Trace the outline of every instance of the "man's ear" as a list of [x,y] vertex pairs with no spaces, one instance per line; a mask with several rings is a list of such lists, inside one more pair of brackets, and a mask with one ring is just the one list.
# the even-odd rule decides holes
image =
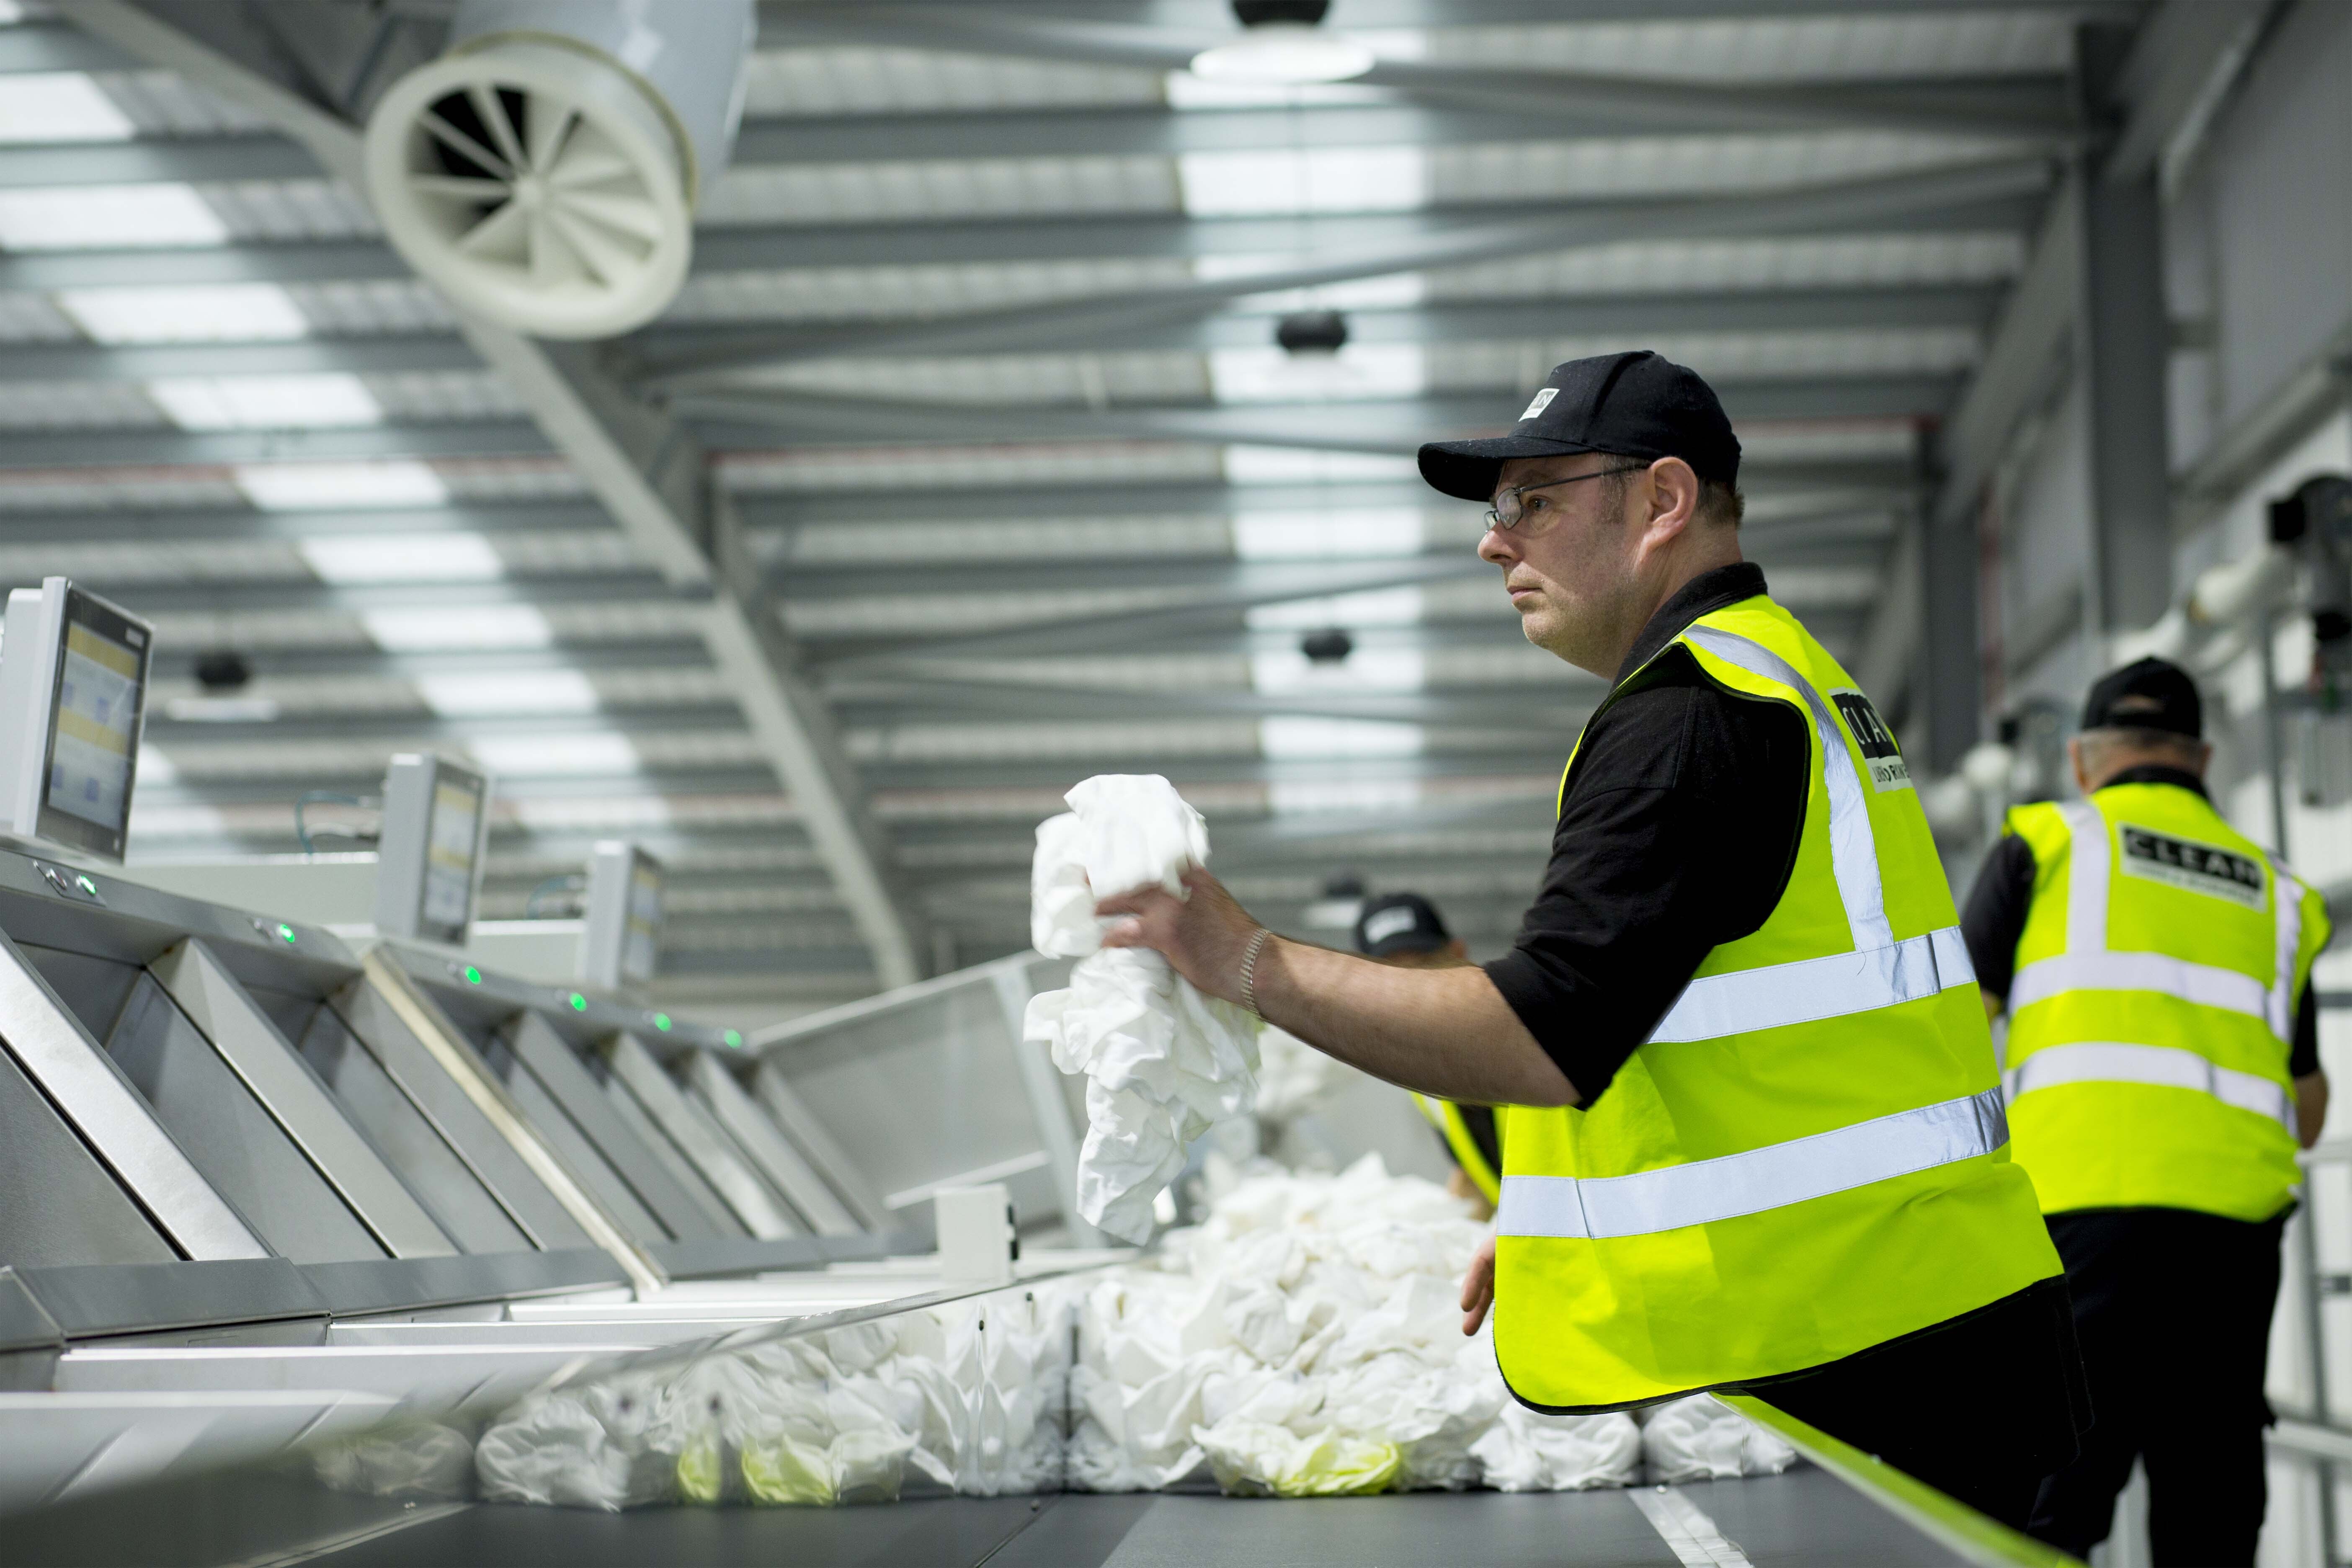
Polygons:
[[1647,498],[1648,515],[1644,526],[1653,545],[1662,545],[1681,535],[1695,523],[1701,487],[1694,469],[1682,458],[1669,457],[1658,459],[1645,470],[1640,482]]

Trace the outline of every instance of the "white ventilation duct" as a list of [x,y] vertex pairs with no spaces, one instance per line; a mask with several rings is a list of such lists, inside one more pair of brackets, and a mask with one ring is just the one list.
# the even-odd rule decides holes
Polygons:
[[453,21],[448,52],[395,82],[380,99],[368,125],[365,163],[372,196],[389,239],[405,258],[462,308],[537,336],[580,339],[610,336],[645,323],[673,300],[688,272],[694,206],[727,164],[742,107],[742,68],[756,26],[752,0],[464,0]]

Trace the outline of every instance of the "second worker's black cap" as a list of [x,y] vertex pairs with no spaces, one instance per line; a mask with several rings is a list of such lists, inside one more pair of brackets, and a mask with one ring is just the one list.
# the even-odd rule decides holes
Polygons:
[[1444,494],[1479,502],[1492,498],[1503,463],[1508,459],[1597,452],[1650,460],[1675,456],[1688,463],[1700,479],[1736,486],[1741,448],[1714,389],[1696,373],[1648,350],[1573,360],[1556,366],[1507,436],[1427,443],[1419,448],[1419,470],[1429,484]]
[[1402,952],[1425,952],[1443,949],[1453,938],[1434,907],[1425,899],[1413,893],[1394,893],[1370,900],[1361,908],[1354,932],[1359,952],[1369,957],[1382,958]]
[[2131,728],[2165,731],[2201,740],[2201,699],[2194,681],[2180,667],[2151,656],[2109,672],[2094,686],[2085,702],[2081,729]]

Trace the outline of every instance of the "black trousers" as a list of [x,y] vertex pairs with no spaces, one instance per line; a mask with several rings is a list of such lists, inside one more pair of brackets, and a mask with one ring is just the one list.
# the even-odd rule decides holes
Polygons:
[[2158,1568],[2252,1568],[2267,1501],[2263,1434],[2271,1418],[2263,1393],[2270,1329],[2280,1282],[2280,1242],[2285,1216],[2254,1225],[2179,1210],[2147,1208],[2084,1211],[2049,1216],[2049,1227],[2065,1265],[2096,1418],[2077,1460],[2048,1479],[2036,1500],[2029,1533],[2080,1557],[2108,1535],[2116,1500],[2137,1458],[2147,1472],[2152,1555]]
[[2023,1529],[2042,1479],[2075,1458],[2078,1434],[2088,1422],[2082,1372],[2063,1283],[2053,1279],[1953,1321],[1809,1372],[1754,1386],[1747,1392],[2013,1528]]

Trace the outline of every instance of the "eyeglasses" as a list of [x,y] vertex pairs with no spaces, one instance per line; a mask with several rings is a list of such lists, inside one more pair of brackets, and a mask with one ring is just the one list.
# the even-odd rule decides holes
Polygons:
[[1489,529],[1504,531],[1514,531],[1534,514],[1520,499],[1528,492],[1589,480],[1643,471],[1644,465],[1633,465],[1587,473],[1559,479],[1514,487],[1498,492],[1493,499],[1493,505],[1484,514]]

